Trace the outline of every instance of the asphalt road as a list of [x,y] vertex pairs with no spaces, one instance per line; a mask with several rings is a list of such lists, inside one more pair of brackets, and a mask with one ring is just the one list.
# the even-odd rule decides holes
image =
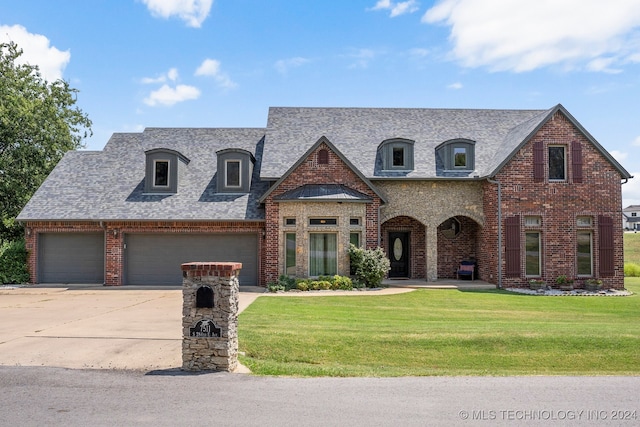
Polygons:
[[279,378],[223,373],[187,374],[175,369],[153,371],[83,370],[43,367],[0,367],[0,426],[193,426],[204,425],[237,426],[512,426],[530,425],[640,426],[640,377],[438,377],[384,378]]

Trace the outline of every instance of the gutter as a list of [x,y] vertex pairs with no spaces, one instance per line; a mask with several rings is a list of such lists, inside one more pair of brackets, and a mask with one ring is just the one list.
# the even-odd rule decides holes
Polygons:
[[503,275],[502,262],[502,221],[501,198],[501,182],[487,178],[487,181],[492,184],[497,184],[498,188],[498,288],[502,290],[502,279]]

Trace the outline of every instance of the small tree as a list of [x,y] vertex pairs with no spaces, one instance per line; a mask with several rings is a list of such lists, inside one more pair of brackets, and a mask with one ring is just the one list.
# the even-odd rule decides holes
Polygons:
[[382,248],[378,247],[374,249],[362,249],[350,243],[349,252],[351,267],[357,280],[364,283],[368,287],[379,287],[385,275],[390,269],[390,261],[386,256]]

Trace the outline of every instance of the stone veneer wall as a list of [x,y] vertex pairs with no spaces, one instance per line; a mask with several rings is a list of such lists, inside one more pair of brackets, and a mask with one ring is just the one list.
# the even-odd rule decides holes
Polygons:
[[[238,344],[238,320],[239,286],[238,275],[242,267],[241,263],[222,262],[218,263],[197,262],[182,264],[183,278],[183,319],[182,323],[183,335],[182,348],[183,370],[195,371],[210,370],[233,371],[237,368]],[[210,320],[220,331],[220,337],[194,337],[190,336],[190,331],[200,320]],[[196,307],[196,298],[198,287],[207,286],[213,290],[213,308]]]
[[[398,217],[410,217],[424,225],[425,238],[421,238],[425,243],[424,255],[421,259],[412,257],[411,263],[422,264],[415,267],[419,272],[421,268],[426,269],[426,279],[433,282],[439,277],[438,268],[439,255],[438,250],[438,238],[437,229],[442,222],[451,217],[467,217],[474,221],[481,227],[485,221],[485,214],[483,210],[483,188],[481,182],[443,181],[421,181],[375,180],[374,184],[387,196],[388,203],[381,207],[381,222],[385,230],[389,229],[386,222]],[[413,250],[416,257],[421,252]],[[410,268],[414,270],[413,264]]]
[[[350,268],[348,254],[351,231],[360,233],[361,244],[364,243],[365,234],[366,230],[364,224],[366,220],[366,204],[360,203],[314,202],[282,202],[279,211],[281,230],[281,242],[278,259],[278,271],[284,273],[285,252],[284,243],[284,234],[289,233],[296,233],[296,277],[309,277],[309,234],[314,232],[323,233],[337,233],[338,270],[336,274],[348,276]],[[309,218],[337,218],[337,225],[317,226],[309,225]],[[296,218],[296,226],[285,226],[285,218]],[[350,226],[350,218],[359,218],[361,224],[357,226]]]

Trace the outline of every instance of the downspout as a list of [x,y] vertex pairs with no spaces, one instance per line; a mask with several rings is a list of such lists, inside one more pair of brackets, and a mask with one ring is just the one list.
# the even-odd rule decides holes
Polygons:
[[377,246],[380,247],[381,247],[381,222],[380,224],[381,209],[382,205],[380,203],[377,209]]
[[502,290],[502,279],[503,275],[502,268],[502,220],[501,197],[501,182],[487,178],[487,181],[492,184],[497,184],[498,188],[498,251],[498,288]]

